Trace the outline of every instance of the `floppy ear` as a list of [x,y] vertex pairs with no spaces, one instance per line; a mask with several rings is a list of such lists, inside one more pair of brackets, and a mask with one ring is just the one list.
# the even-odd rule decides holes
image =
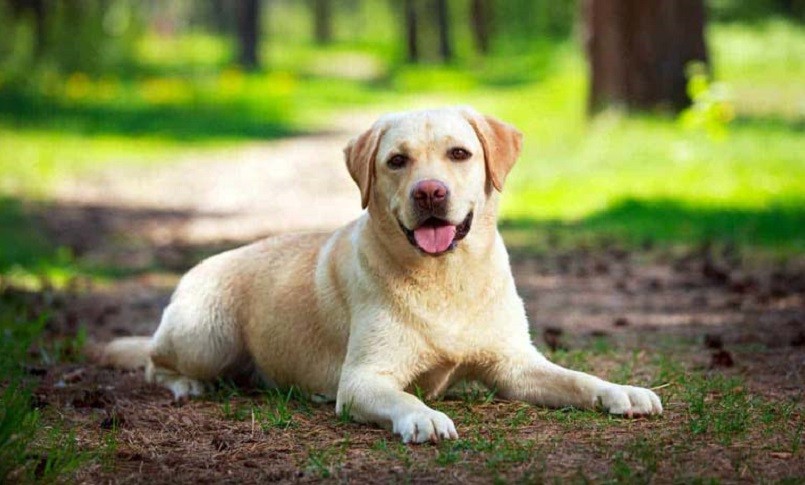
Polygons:
[[368,205],[372,185],[374,176],[374,160],[376,156],[382,132],[377,125],[376,125],[356,138],[352,139],[344,150],[346,163],[349,173],[360,189],[361,193],[362,207],[365,209]]
[[486,164],[487,176],[496,190],[500,192],[507,176],[520,154],[522,143],[522,134],[512,126],[490,116],[484,116],[470,109],[464,109],[463,113],[475,131],[483,147]]

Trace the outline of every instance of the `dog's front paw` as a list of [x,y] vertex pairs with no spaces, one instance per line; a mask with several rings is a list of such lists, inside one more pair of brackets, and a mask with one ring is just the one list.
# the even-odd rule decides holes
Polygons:
[[403,443],[422,443],[430,441],[435,443],[442,439],[457,439],[458,435],[453,422],[448,416],[441,412],[429,409],[422,411],[415,411],[407,414],[394,420],[393,427],[393,433],[401,435]]
[[606,411],[612,414],[630,417],[656,414],[658,415],[662,413],[662,405],[658,396],[652,391],[648,389],[639,387],[609,383],[604,383],[599,389],[596,396],[596,402]]

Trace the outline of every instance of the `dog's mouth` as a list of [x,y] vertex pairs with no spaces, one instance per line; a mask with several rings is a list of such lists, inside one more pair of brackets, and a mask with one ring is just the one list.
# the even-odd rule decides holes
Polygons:
[[431,217],[423,221],[413,230],[407,228],[398,220],[399,225],[412,245],[421,251],[429,255],[438,256],[454,249],[459,241],[466,237],[470,230],[474,212],[470,212],[460,224],[456,225],[452,224],[448,221],[435,217]]

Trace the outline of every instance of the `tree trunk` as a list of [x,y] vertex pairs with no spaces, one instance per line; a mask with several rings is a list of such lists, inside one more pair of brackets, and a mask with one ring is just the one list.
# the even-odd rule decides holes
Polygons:
[[679,110],[688,105],[685,70],[687,64],[692,61],[707,61],[704,33],[705,9],[703,0],[585,0],[583,5],[586,28],[586,44],[591,76],[589,106],[592,113],[612,104],[623,106],[629,109],[668,109]]
[[209,14],[208,23],[217,33],[230,35],[236,25],[235,16],[228,4],[229,4],[228,0],[209,0],[210,9]]
[[237,1],[238,17],[239,63],[245,70],[254,70],[259,68],[259,64],[258,47],[259,49],[260,0],[241,0]]
[[805,0],[778,0],[777,2],[782,12],[786,15],[794,19],[794,20],[801,21],[805,20]]
[[405,26],[407,54],[409,62],[415,63],[419,61],[419,54],[417,36],[417,14],[415,4],[415,0],[405,0],[404,6],[406,23]]
[[439,45],[439,52],[441,59],[445,62],[449,62],[452,58],[453,54],[452,49],[450,34],[449,10],[448,9],[447,0],[435,0],[436,4],[436,14],[438,27]]
[[312,0],[314,21],[314,35],[316,43],[320,45],[324,45],[329,44],[332,40],[332,36],[331,19],[332,15],[331,4],[331,0]]
[[491,15],[492,15],[491,0],[473,0],[471,4],[471,29],[478,51],[485,55],[489,52],[490,44],[491,26],[492,22]]
[[46,21],[46,8],[44,0],[32,0],[29,3],[34,14],[35,24],[35,55],[38,60],[45,54],[47,40]]
[[47,9],[44,0],[10,0],[10,5],[15,16],[20,17],[26,15],[26,11],[30,11],[33,16],[34,24],[34,57],[39,60],[45,53],[47,41],[47,28],[46,17]]

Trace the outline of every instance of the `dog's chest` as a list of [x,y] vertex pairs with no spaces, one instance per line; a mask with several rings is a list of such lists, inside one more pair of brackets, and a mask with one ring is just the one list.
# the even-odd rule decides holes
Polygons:
[[426,398],[430,399],[443,395],[454,382],[456,372],[459,366],[453,363],[441,363],[431,367],[426,371],[418,375],[415,379],[412,385],[410,385],[407,391],[417,395],[421,394]]
[[421,343],[420,353],[431,356],[433,365],[441,365],[448,362],[458,365],[473,361],[479,353],[484,351],[497,337],[496,333],[504,329],[505,325],[500,321],[505,312],[500,309],[508,305],[507,296],[492,293],[458,294],[452,298],[435,298],[430,295],[418,295],[405,300],[405,309],[399,313],[406,320],[402,323],[411,331],[417,334],[419,338],[414,340]]
[[487,272],[462,271],[454,269],[437,272],[427,272],[406,277],[397,277],[387,282],[388,292],[398,305],[415,313],[426,314],[432,317],[440,317],[449,316],[457,318],[475,309],[489,305],[503,290],[500,280]]

